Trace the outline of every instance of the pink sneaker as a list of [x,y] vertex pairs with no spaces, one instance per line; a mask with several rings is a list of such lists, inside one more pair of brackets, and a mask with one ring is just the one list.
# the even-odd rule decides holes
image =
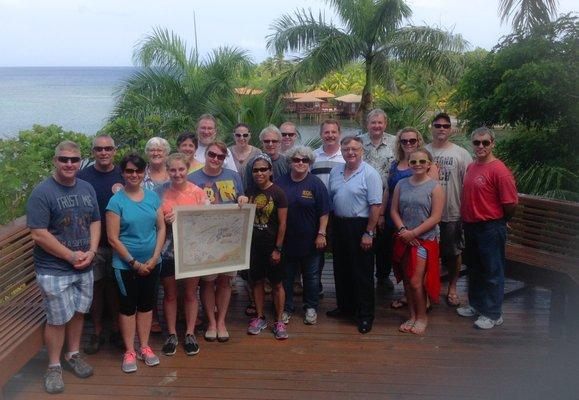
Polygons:
[[147,366],[155,366],[159,364],[159,358],[157,357],[149,346],[148,346],[141,348],[137,356],[139,359],[144,361]]
[[273,327],[272,330],[277,340],[284,340],[288,338],[288,334],[286,329],[286,325],[282,322],[276,322]]
[[135,372],[137,371],[136,354],[135,352],[130,352],[128,351],[124,353],[122,364],[122,371],[126,373],[130,373]]

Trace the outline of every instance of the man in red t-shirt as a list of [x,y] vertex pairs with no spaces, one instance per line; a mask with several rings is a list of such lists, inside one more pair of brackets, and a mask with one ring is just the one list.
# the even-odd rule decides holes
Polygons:
[[469,275],[469,305],[457,309],[458,314],[465,317],[479,316],[474,325],[479,329],[490,329],[503,323],[502,306],[504,291],[505,248],[506,240],[506,222],[513,216],[518,199],[514,177],[509,169],[493,155],[495,140],[494,132],[484,126],[472,131],[471,138],[476,160],[468,166],[464,179],[461,204],[461,216],[464,224],[465,240],[465,254]]

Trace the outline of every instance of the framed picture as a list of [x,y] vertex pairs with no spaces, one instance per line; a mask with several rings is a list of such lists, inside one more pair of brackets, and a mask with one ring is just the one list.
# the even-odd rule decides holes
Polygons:
[[175,220],[172,225],[174,240],[175,268],[175,278],[179,279],[230,272],[249,268],[250,251],[255,213],[255,204],[246,204],[240,207],[236,204],[175,206]]

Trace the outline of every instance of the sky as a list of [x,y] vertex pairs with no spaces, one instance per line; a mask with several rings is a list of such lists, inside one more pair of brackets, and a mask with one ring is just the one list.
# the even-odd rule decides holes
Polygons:
[[[294,0],[290,1],[268,0],[78,0],[0,0],[0,66],[131,66],[134,46],[156,27],[167,28],[186,40],[189,45],[194,45],[194,20],[196,20],[199,52],[202,56],[218,46],[234,46],[247,50],[255,62],[260,62],[271,55],[266,48],[266,36],[272,33],[270,26],[272,21],[285,13],[290,13],[299,8],[310,8],[316,12],[323,9],[327,18],[337,21],[323,0]],[[470,44],[472,49],[479,47],[490,49],[499,41],[500,37],[510,32],[510,24],[501,25],[497,10],[499,0],[406,0],[413,10],[411,24],[437,26],[462,35]],[[578,0],[559,0],[559,13],[577,11],[579,4]]]

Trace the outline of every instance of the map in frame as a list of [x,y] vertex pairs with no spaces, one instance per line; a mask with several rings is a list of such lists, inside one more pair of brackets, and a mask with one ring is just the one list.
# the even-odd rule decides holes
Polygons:
[[175,219],[173,225],[175,264],[175,278],[179,279],[231,272],[249,268],[250,250],[255,212],[255,204],[246,204],[240,207],[236,204],[220,204],[216,205],[175,206]]

